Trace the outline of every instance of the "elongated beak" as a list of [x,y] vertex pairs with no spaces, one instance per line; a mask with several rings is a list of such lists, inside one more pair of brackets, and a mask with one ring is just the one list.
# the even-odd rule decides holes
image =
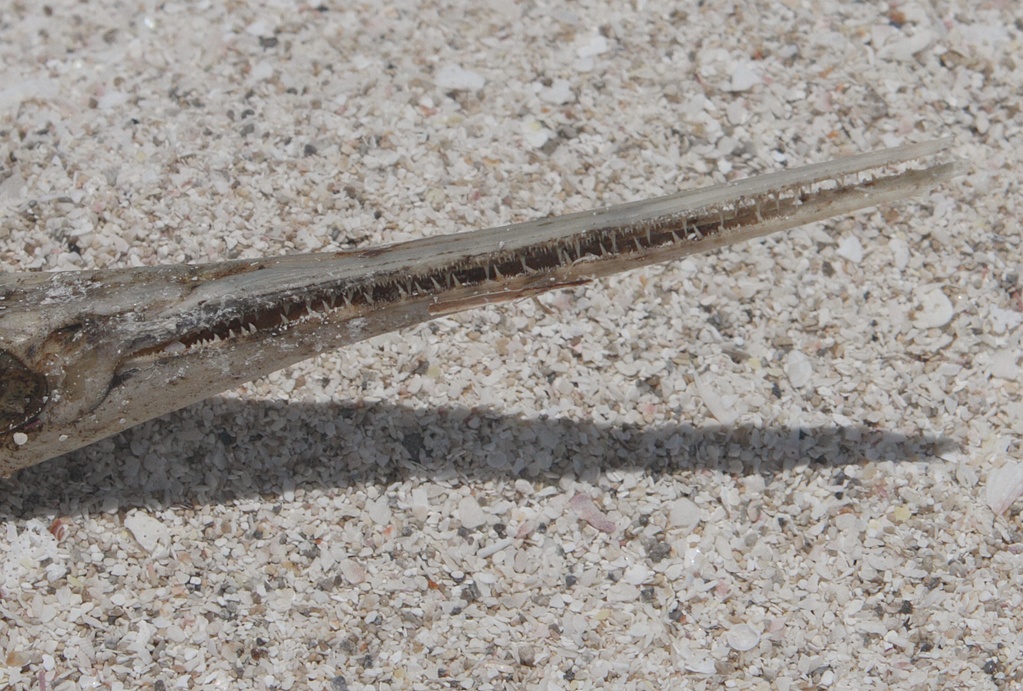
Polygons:
[[959,163],[939,163],[923,168],[907,165],[938,154],[950,144],[947,139],[892,149],[596,211],[364,250],[207,264],[57,273],[11,273],[0,275],[0,475],[59,455],[328,350],[454,312],[589,282],[599,277],[692,254],[918,194],[958,173]]

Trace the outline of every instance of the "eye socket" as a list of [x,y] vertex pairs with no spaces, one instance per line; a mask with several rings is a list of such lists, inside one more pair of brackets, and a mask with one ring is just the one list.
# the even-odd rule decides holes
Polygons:
[[32,421],[42,410],[47,393],[46,379],[41,375],[34,373],[18,358],[6,350],[0,350],[0,434],[16,430]]

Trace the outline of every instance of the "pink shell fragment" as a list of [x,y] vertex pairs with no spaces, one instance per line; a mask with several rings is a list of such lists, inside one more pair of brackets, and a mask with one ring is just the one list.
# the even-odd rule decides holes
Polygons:
[[536,528],[536,522],[533,520],[526,520],[518,528],[515,535],[515,539],[524,539],[532,535]]
[[609,534],[615,533],[616,525],[597,507],[591,498],[587,495],[579,493],[570,500],[569,505],[581,519],[599,531]]
[[986,490],[986,499],[990,508],[999,516],[1005,512],[1023,493],[1023,463],[1009,462],[994,471],[989,475]]

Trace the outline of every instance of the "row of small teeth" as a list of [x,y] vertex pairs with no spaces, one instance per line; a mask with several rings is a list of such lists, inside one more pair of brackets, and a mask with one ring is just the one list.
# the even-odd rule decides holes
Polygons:
[[[706,237],[700,226],[706,227],[709,220],[714,219],[719,227],[724,229],[728,221],[736,219],[742,210],[753,209],[759,222],[763,220],[764,209],[772,207],[779,210],[784,202],[796,202],[823,191],[845,186],[870,183],[875,178],[858,174],[853,181],[831,179],[808,184],[795,185],[789,188],[740,199],[726,205],[709,207],[687,215],[690,221],[654,220],[626,230],[601,230],[588,249],[583,248],[583,241],[577,236],[565,241],[552,243],[551,248],[556,254],[558,264],[564,267],[573,263],[623,253],[618,241],[629,235],[637,253],[657,245],[653,233],[661,234],[671,226],[676,226],[670,233],[673,242],[697,241]],[[371,306],[378,301],[377,291],[382,287],[385,293],[396,293],[401,300],[461,287],[468,272],[482,270],[486,281],[501,280],[507,276],[498,267],[517,261],[523,273],[531,273],[537,270],[525,256],[510,252],[507,260],[493,260],[481,265],[468,263],[457,270],[445,272],[441,280],[433,274],[393,281],[389,284],[368,285],[328,294],[322,298],[306,300],[301,315],[289,318],[288,313],[295,311],[295,304],[278,313],[276,326],[284,326],[302,319],[319,316],[340,307],[350,308],[357,302]],[[259,330],[255,323],[248,323],[239,328],[229,329],[226,338],[215,333],[210,337],[201,337],[196,343],[200,345],[216,344],[239,335],[254,335]],[[167,346],[166,351],[182,345],[179,341]]]
[[[523,273],[531,273],[537,270],[525,256],[509,253],[509,260],[493,260],[481,265],[467,264],[458,270],[445,272],[440,281],[435,274],[393,281],[389,284],[366,286],[332,295],[320,302],[333,310],[341,301],[348,308],[356,302],[372,305],[378,301],[377,290],[382,287],[385,292],[396,291],[401,300],[461,287],[466,283],[458,275],[482,269],[486,281],[501,280],[507,277],[499,267],[517,261]],[[763,218],[762,208],[770,204],[780,207],[782,202],[815,192],[820,184],[798,186],[780,193],[770,193],[736,201],[732,204],[706,208],[690,215],[695,220],[689,223],[683,222],[680,230],[671,232],[672,242],[697,241],[706,237],[700,226],[706,227],[707,219],[715,217],[719,226],[724,227],[729,220],[734,220],[741,209],[753,208],[759,221]],[[573,237],[569,243],[555,242],[552,247],[560,265],[567,265],[581,260],[623,253],[618,241],[623,233],[606,230],[604,236],[596,242],[597,253],[584,250],[579,237]],[[633,234],[632,241],[636,251],[642,251],[654,245],[652,232],[664,231],[670,222],[654,222],[645,224],[646,247],[644,247],[639,235]],[[307,300],[304,314],[317,315],[311,303]],[[281,323],[293,321],[282,316]],[[427,281],[430,287],[423,287]]]

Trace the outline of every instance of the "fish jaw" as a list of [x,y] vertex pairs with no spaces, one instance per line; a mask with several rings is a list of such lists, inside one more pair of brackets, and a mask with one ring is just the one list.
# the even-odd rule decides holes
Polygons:
[[891,173],[891,166],[932,156],[948,146],[948,141],[907,146],[591,212],[356,251],[189,265],[73,272],[0,274],[0,474],[6,474],[73,450],[326,351],[452,313],[586,283],[600,277],[717,248],[800,225],[916,195],[960,172],[959,163],[943,163]]

